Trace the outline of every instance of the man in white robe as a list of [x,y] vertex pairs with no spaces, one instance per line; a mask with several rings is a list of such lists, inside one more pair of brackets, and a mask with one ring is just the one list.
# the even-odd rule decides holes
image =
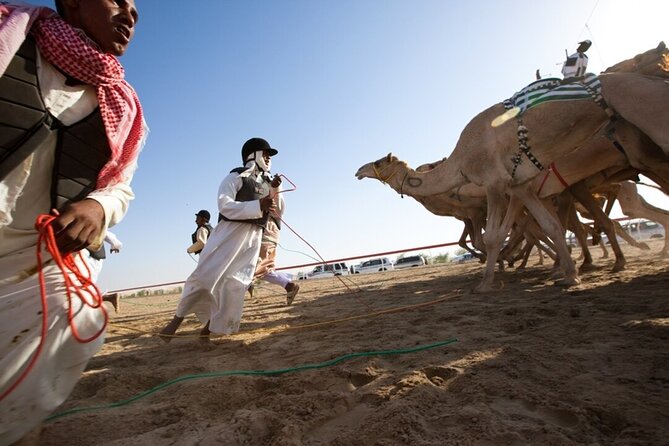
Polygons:
[[[39,435],[39,424],[68,397],[89,360],[103,344],[105,316],[102,311],[85,305],[76,296],[71,303],[75,315],[71,325],[68,321],[68,301],[65,291],[63,274],[47,253],[43,254],[43,273],[46,307],[42,303],[36,255],[38,235],[35,225],[37,215],[48,214],[54,206],[52,178],[58,173],[57,150],[68,150],[56,130],[34,146],[14,167],[7,168],[4,159],[0,165],[6,171],[0,179],[0,343],[0,445],[10,444],[23,438],[32,431]],[[0,76],[4,77],[0,89],[0,101],[13,91],[4,87],[15,79],[16,67],[34,66],[39,83],[35,83],[47,114],[68,129],[90,117],[98,108],[110,118],[101,137],[104,145],[108,142],[111,155],[84,198],[69,198],[59,209],[60,213],[51,224],[55,232],[55,240],[61,254],[81,252],[74,259],[80,270],[85,270],[89,255],[85,248],[99,249],[107,228],[121,220],[134,196],[130,184],[136,165],[136,159],[147,133],[138,101],[131,112],[106,95],[108,87],[96,87],[83,71],[92,72],[85,57],[68,68],[56,67],[57,61],[68,61],[70,51],[84,53],[104,62],[105,67],[120,67],[115,57],[123,54],[133,35],[137,13],[133,0],[119,4],[102,0],[69,1],[59,5],[60,18],[50,9],[0,4]],[[18,62],[18,48],[27,44],[34,45],[35,65]],[[62,37],[55,54],[50,52],[55,47],[40,40],[45,35],[52,36],[55,28]],[[108,111],[110,103],[125,114],[126,122],[133,126],[128,134],[124,123],[116,127],[118,115]],[[1,127],[0,137],[7,141],[7,127]],[[135,92],[128,85],[119,87],[133,96]],[[80,339],[93,338],[89,343],[75,339],[74,326]],[[27,41],[28,30],[36,45]],[[0,113],[0,119],[10,118],[8,114]],[[72,69],[82,75],[71,73],[63,73]],[[43,321],[47,332],[42,333]],[[108,102],[99,101],[104,96]]]
[[263,228],[270,214],[283,207],[283,199],[279,193],[280,177],[270,178],[271,156],[279,153],[262,138],[252,138],[245,143],[242,149],[243,168],[234,169],[220,184],[218,195],[219,221],[200,254],[198,265],[186,282],[174,318],[161,332],[163,341],[169,342],[187,314],[194,313],[205,326],[200,333],[202,342],[208,342],[209,333],[229,334],[238,332],[243,311],[244,295],[253,278],[260,248]]
[[585,40],[580,42],[576,52],[566,58],[561,71],[565,79],[584,76],[586,73],[588,62],[588,57],[585,53],[592,43],[590,40]]

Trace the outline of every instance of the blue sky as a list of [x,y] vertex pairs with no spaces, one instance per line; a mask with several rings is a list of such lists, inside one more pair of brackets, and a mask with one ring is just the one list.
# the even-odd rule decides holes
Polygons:
[[[328,259],[457,241],[463,228],[455,219],[433,216],[411,198],[404,199],[378,181],[355,179],[354,173],[363,164],[392,152],[414,167],[450,155],[465,124],[481,110],[508,97],[533,80],[536,68],[545,76],[559,74],[566,49],[573,53],[579,40],[592,39],[589,71],[596,72],[668,40],[665,30],[669,9],[668,1],[572,0],[559,2],[540,0],[476,1],[320,0],[199,0],[192,2],[172,0],[136,0],[140,15],[135,38],[122,60],[128,78],[139,94],[151,132],[133,183],[136,197],[125,220],[112,229],[125,244],[120,254],[109,255],[99,279],[102,289],[117,289],[186,279],[196,264],[185,252],[195,227],[194,213],[203,208],[215,215],[218,184],[229,170],[240,165],[241,144],[252,136],[264,137],[281,152],[273,161],[273,173],[282,173],[297,184],[298,190],[286,194],[287,208],[284,220]],[[284,229],[281,246],[315,255],[297,236]],[[278,264],[283,267],[311,261],[304,255],[279,249]],[[648,200],[661,206],[663,197],[647,194]],[[50,0],[35,3],[51,6]]]

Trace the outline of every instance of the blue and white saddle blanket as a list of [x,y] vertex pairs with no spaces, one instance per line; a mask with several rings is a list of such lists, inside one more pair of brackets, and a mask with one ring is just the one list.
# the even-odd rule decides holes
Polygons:
[[580,78],[572,78],[566,82],[558,78],[549,78],[538,80],[530,84],[503,102],[506,108],[510,109],[515,107],[519,108],[518,117],[531,108],[550,101],[573,100],[597,100],[601,98],[601,84],[597,75],[590,73],[586,73],[586,75]]

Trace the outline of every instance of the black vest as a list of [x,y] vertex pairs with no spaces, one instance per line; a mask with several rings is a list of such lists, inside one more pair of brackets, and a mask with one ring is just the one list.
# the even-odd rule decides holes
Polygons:
[[[244,202],[258,200],[268,195],[270,191],[270,182],[266,180],[259,183],[253,178],[247,176],[242,178],[242,188],[236,193],[235,201]],[[265,212],[261,218],[253,219],[246,219],[240,220],[230,219],[219,213],[218,221],[224,220],[229,221],[242,222],[256,224],[264,227],[268,221],[269,213]],[[240,167],[232,170],[231,172],[241,173],[247,170],[245,167]]]
[[[206,229],[207,233],[207,239],[213,229],[213,227],[211,225],[207,224],[206,223],[203,227]],[[191,239],[192,237],[192,241],[193,245],[196,241],[197,239],[197,232],[199,229],[199,227],[197,231],[192,234]],[[195,254],[198,254],[203,250],[201,249],[197,251],[196,250]]]
[[1,180],[23,161],[53,132],[58,132],[51,189],[51,203],[54,208],[61,209],[69,202],[83,199],[96,188],[98,174],[109,159],[111,153],[103,123],[98,109],[80,121],[70,126],[65,126],[50,114],[43,103],[38,80],[36,63],[37,53],[35,40],[29,35],[24,42],[10,63],[5,73],[0,79],[0,178]]

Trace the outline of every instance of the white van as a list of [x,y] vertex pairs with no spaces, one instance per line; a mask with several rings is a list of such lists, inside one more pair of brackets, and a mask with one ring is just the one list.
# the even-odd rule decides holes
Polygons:
[[394,265],[394,269],[399,269],[406,268],[422,266],[427,264],[425,258],[421,255],[415,255],[413,256],[408,256],[397,259]]
[[356,274],[360,273],[375,272],[391,270],[394,270],[394,266],[392,262],[386,257],[382,258],[377,258],[368,260],[354,267],[354,271]]
[[340,263],[317,265],[312,271],[307,273],[303,272],[298,272],[297,276],[298,280],[302,280],[318,278],[323,277],[332,277],[338,275],[348,275],[349,271],[347,265],[343,262],[338,262]]

